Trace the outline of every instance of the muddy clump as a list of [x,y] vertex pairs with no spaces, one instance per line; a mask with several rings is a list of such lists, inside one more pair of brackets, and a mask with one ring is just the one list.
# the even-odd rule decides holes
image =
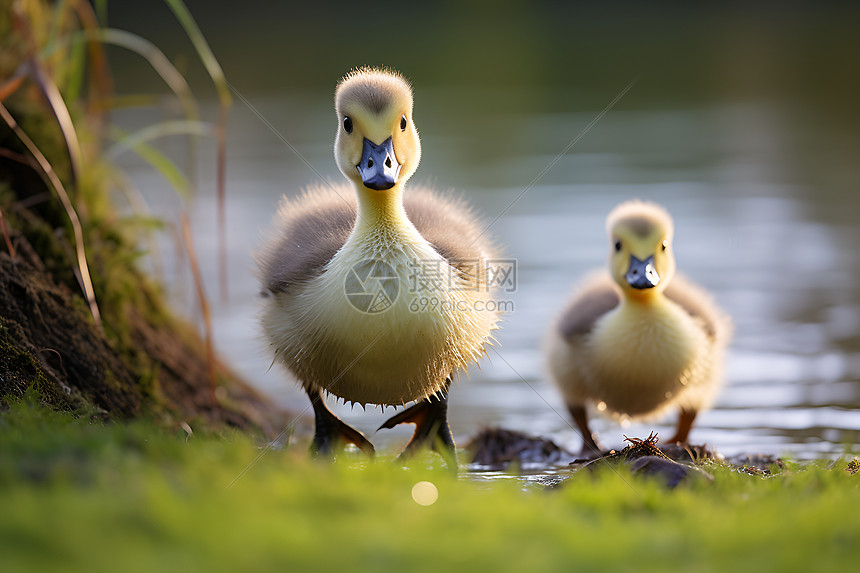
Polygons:
[[569,463],[575,456],[549,439],[531,436],[521,432],[499,428],[491,428],[482,431],[470,441],[466,448],[469,453],[470,464],[484,470],[504,470],[513,465],[521,467],[550,467]]
[[[612,451],[602,457],[582,463],[581,459],[571,464],[590,471],[594,471],[608,466],[627,465],[633,475],[650,477],[658,480],[671,489],[686,481],[693,479],[702,479],[709,482],[714,480],[713,476],[695,465],[700,459],[713,459],[716,454],[703,446],[690,447],[671,444],[667,447],[660,448],[656,445],[659,441],[657,434],[653,432],[645,439],[624,436],[629,445],[619,451]],[[701,456],[698,460],[695,456]]]

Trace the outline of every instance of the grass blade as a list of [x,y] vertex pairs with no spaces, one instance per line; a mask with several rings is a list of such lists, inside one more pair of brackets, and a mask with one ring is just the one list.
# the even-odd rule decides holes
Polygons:
[[108,24],[108,0],[95,0],[94,3],[95,11],[99,24],[106,27]]
[[[128,147],[134,152],[162,174],[162,175],[174,189],[179,196],[184,199],[190,198],[191,194],[191,187],[187,179],[178,167],[166,156],[153,147],[142,141]],[[114,129],[115,134],[122,133],[120,130]]]
[[82,170],[82,152],[74,123],[63,98],[56,84],[43,67],[39,61],[34,58],[31,61],[31,74],[42,93],[46,98],[58,122],[65,141],[70,163],[73,186],[79,181]]
[[148,141],[161,137],[183,134],[201,136],[212,136],[211,125],[197,121],[180,121],[163,122],[143,129],[130,135],[117,128],[112,128],[111,135],[117,142],[104,152],[104,157],[109,160],[114,160],[120,155],[129,150],[133,151],[155,168],[166,178],[183,199],[189,199],[193,194],[193,188],[188,179],[175,164],[172,160],[153,147],[147,144]]
[[[126,136],[105,151],[104,157],[109,160],[113,160],[123,153],[134,148],[138,145],[158,138],[175,135],[183,135],[190,134],[204,136],[213,136],[213,130],[211,124],[199,121],[185,120],[173,120],[159,123],[139,130],[130,135]],[[114,129],[115,134],[122,131]]]
[[179,100],[187,120],[197,120],[199,116],[195,99],[187,82],[183,76],[155,44],[136,34],[122,30],[105,28],[90,31],[85,35],[88,39],[98,41],[104,44],[109,44],[124,48],[141,56],[147,61]]
[[6,221],[3,214],[2,209],[0,209],[0,230],[2,232],[7,248],[12,259],[16,259],[16,253],[15,248],[12,242],[7,228]]
[[154,219],[148,204],[144,196],[133,184],[126,174],[118,169],[112,169],[110,175],[117,187],[125,197],[137,221],[149,221],[155,223],[144,226],[148,252],[156,278],[163,284],[165,280],[164,267],[163,262],[154,231],[164,226],[162,221]]
[[59,197],[72,226],[73,230],[78,268],[81,287],[97,327],[101,330],[102,326],[100,312],[96,300],[85,252],[82,227],[76,211],[66,190],[50,163],[35,144],[23,130],[4,105],[0,102],[0,116],[14,132],[37,161],[42,171]]
[[217,132],[217,187],[218,221],[219,282],[222,300],[226,301],[228,297],[227,258],[226,251],[226,132],[227,114],[232,100],[228,83],[219,64],[201,31],[182,0],[164,0],[175,15],[194,46],[217,90],[219,101],[219,114]]
[[[89,80],[88,120],[93,123],[93,130],[100,138],[103,134],[104,123],[103,119],[104,101],[110,98],[113,92],[113,85],[108,66],[107,59],[102,46],[97,42],[88,42],[89,67],[87,76]],[[86,0],[73,0],[72,5],[80,23],[82,29],[87,33],[100,29],[99,20],[90,2]]]
[[[144,58],[176,96],[183,110],[186,120],[197,121],[199,117],[197,103],[185,78],[155,44],[136,34],[122,30],[104,29],[89,30],[87,37],[91,40],[124,48]],[[197,139],[194,134],[189,134],[188,140],[187,170],[190,187],[187,196],[193,195],[196,187],[196,174],[198,150]]]
[[222,70],[219,64],[201,31],[182,0],[164,0],[176,16],[185,32],[191,41],[203,64],[214,83],[220,100],[228,106],[231,104],[231,97],[230,90]]
[[204,285],[194,246],[189,219],[184,209],[180,215],[180,222],[182,241],[188,258],[204,324],[204,336],[207,360],[212,405],[217,405],[218,401],[216,392],[217,382],[216,362],[215,358],[211,312],[205,292]]
[[2,102],[16,91],[21,85],[25,75],[18,73],[0,86],[0,104]]
[[67,60],[67,68],[65,87],[64,92],[69,101],[77,101],[81,97],[83,80],[86,76],[85,68],[86,66],[86,45],[79,43],[74,43],[70,48]]

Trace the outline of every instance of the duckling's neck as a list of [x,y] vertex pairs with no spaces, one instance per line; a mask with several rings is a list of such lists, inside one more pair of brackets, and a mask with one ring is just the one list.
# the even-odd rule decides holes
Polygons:
[[665,306],[667,300],[662,292],[633,293],[627,292],[621,298],[621,307],[625,310],[637,312],[646,312],[650,310],[657,310]]
[[358,235],[395,233],[399,231],[408,233],[414,229],[405,212],[402,199],[403,185],[399,184],[388,190],[380,191],[368,189],[362,185],[357,187],[357,218],[354,233]]
[[419,262],[434,260],[439,256],[408,218],[402,200],[402,188],[398,186],[387,191],[376,191],[364,188],[357,189],[358,200],[356,220],[352,231],[341,251],[345,256],[360,260],[375,259],[383,260],[398,272],[402,272],[406,280],[414,280],[415,264]]

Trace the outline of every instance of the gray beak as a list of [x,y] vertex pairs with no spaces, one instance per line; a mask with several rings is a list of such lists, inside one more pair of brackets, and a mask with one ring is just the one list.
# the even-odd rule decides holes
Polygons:
[[363,152],[360,163],[356,166],[362,178],[363,184],[370,189],[379,190],[387,190],[394,186],[397,180],[401,166],[396,159],[393,148],[392,137],[388,137],[382,144],[376,145],[365,137],[363,141]]
[[643,262],[631,254],[629,267],[625,279],[631,287],[638,289],[648,289],[656,286],[660,283],[660,278],[654,266],[653,255],[648,257]]

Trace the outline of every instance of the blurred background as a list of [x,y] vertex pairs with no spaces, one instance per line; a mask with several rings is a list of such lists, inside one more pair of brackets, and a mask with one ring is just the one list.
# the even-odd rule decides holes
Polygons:
[[[709,289],[735,322],[735,336],[727,358],[726,385],[713,410],[700,416],[691,441],[710,444],[723,453],[789,453],[800,458],[843,453],[860,438],[860,104],[860,5],[845,2],[810,8],[799,2],[722,4],[719,8],[619,2],[597,6],[568,2],[437,2],[425,7],[409,3],[187,1],[234,90],[228,137],[226,228],[218,227],[215,212],[215,153],[212,141],[203,145],[193,217],[196,245],[214,309],[216,344],[224,357],[254,384],[294,411],[306,410],[309,402],[281,368],[274,366],[257,327],[259,300],[252,256],[282,194],[294,195],[320,178],[341,181],[331,153],[337,120],[331,108],[336,81],[356,65],[387,65],[400,71],[415,84],[415,121],[422,135],[423,161],[413,180],[465,196],[483,215],[518,266],[517,290],[503,296],[515,305],[498,334],[499,349],[452,388],[451,427],[461,444],[482,427],[496,425],[546,435],[574,450],[581,444],[556,390],[545,374],[540,348],[547,326],[579,279],[604,265],[608,250],[603,220],[614,205],[632,197],[664,204],[675,218],[678,269]],[[215,90],[173,15],[161,2],[109,3],[109,26],[137,33],[155,42],[189,79],[208,119],[217,117]],[[156,214],[172,222],[179,201],[159,173],[129,153],[120,158]],[[119,93],[169,92],[141,58],[117,49],[108,49]],[[384,448],[394,449],[407,440],[412,427],[371,434],[391,412],[353,410],[332,404],[338,414]],[[169,290],[177,307],[199,321],[187,269],[171,260],[174,244],[166,237],[162,248]],[[608,446],[621,446],[622,436],[672,432],[674,415],[661,423],[623,427],[603,419],[594,425]],[[169,106],[115,112],[114,121],[129,130],[180,111]],[[229,297],[224,301],[217,282],[216,237],[224,233],[229,249]],[[184,137],[166,138],[156,143],[173,158],[188,153]]]

